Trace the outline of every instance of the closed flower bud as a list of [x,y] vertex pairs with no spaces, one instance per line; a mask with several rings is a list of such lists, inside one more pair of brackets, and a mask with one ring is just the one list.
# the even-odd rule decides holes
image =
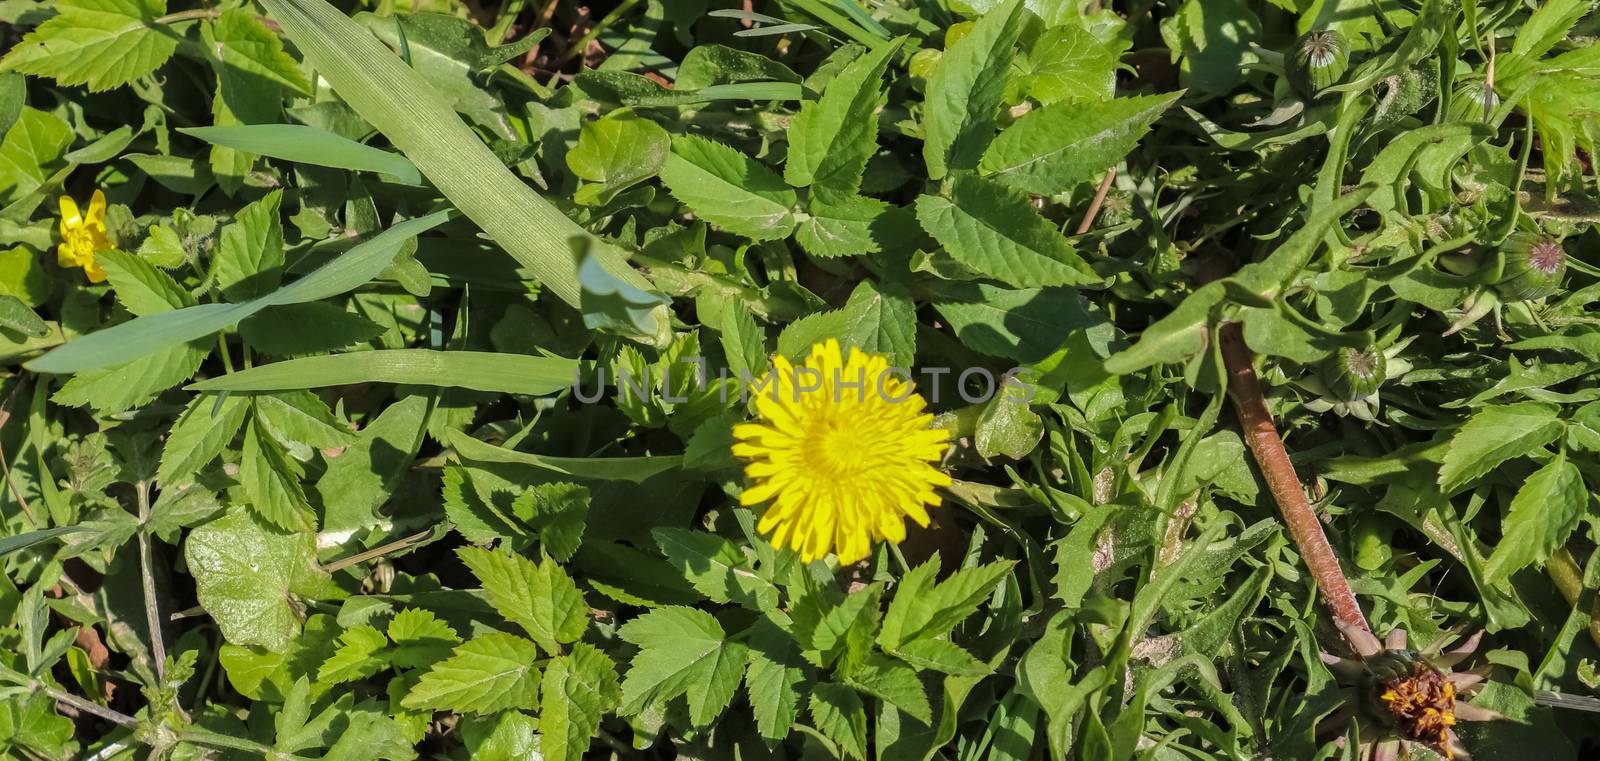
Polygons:
[[1358,349],[1340,348],[1327,366],[1326,381],[1331,391],[1342,400],[1351,401],[1373,395],[1386,379],[1386,357],[1382,351],[1370,347]]
[[1565,252],[1559,240],[1529,233],[1517,233],[1509,237],[1503,245],[1504,267],[1497,288],[1508,301],[1521,301],[1547,297],[1557,292],[1563,280],[1567,265]]
[[1289,66],[1292,82],[1306,95],[1312,97],[1341,81],[1348,69],[1349,52],[1347,40],[1335,30],[1315,30],[1306,34],[1298,41]]

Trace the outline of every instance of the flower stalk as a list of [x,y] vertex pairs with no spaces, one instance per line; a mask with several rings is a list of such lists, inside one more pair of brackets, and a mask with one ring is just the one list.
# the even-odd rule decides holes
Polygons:
[[1242,337],[1242,325],[1230,322],[1220,329],[1219,338],[1234,406],[1247,444],[1280,510],[1291,537],[1312,574],[1315,584],[1342,630],[1354,630],[1371,635],[1371,631],[1322,527],[1306,496],[1263,397],[1250,352]]

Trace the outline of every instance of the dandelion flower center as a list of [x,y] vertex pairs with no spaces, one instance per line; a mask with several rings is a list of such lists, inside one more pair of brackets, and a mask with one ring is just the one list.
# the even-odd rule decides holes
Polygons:
[[759,421],[735,426],[733,454],[747,461],[745,472],[749,485],[739,499],[745,507],[769,503],[757,527],[777,546],[793,548],[807,562],[835,553],[842,565],[867,558],[875,541],[903,541],[906,517],[926,527],[930,519],[925,508],[941,504],[935,488],[951,484],[950,477],[935,467],[948,449],[948,432],[930,427],[933,416],[925,411],[926,401],[913,391],[907,373],[891,369],[885,357],[851,349],[847,358],[835,339],[815,345],[805,363],[797,366],[780,357],[753,389]]

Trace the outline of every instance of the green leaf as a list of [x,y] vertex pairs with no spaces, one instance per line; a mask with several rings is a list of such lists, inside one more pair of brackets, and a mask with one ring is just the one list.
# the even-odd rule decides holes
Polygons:
[[1114,96],[1117,60],[1116,51],[1109,45],[1095,38],[1077,18],[1046,29],[1028,51],[1023,69],[1026,73],[1019,77],[1018,85],[1030,96],[1046,106],[1069,102],[1089,105],[1096,101],[1110,100]]
[[1564,452],[1558,454],[1526,480],[1518,490],[1504,519],[1501,539],[1485,564],[1484,575],[1487,583],[1496,584],[1526,566],[1545,562],[1553,552],[1563,546],[1586,512],[1590,497],[1578,467],[1567,459]]
[[576,146],[565,155],[567,167],[578,177],[598,185],[582,187],[575,199],[582,204],[602,206],[610,202],[618,193],[657,174],[665,161],[670,145],[670,138],[666,130],[652,121],[627,110],[619,110],[607,114],[600,119],[583,122]]
[[1041,217],[1024,194],[992,181],[964,174],[953,181],[949,198],[923,195],[916,200],[917,219],[953,258],[975,271],[1017,287],[1091,284],[1100,279],[1053,224]]
[[281,281],[285,259],[283,234],[279,212],[282,192],[276,189],[262,199],[248,205],[235,216],[234,221],[221,228],[217,257],[217,284],[231,301],[241,301],[258,298],[272,291]]
[[467,461],[526,465],[581,479],[618,480],[640,483],[654,476],[681,466],[682,456],[602,457],[559,457],[530,454],[495,446],[461,434],[448,435],[448,443]]
[[1214,282],[1203,286],[1189,295],[1171,312],[1146,328],[1134,345],[1111,356],[1105,362],[1105,369],[1114,374],[1125,375],[1155,364],[1180,362],[1197,353],[1204,347],[1208,331],[1215,312],[1226,298],[1225,287],[1220,283]]
[[425,349],[386,349],[290,359],[204,380],[188,387],[193,391],[267,391],[315,388],[377,382],[472,389],[482,391],[543,396],[571,387],[577,375],[578,362],[560,357],[546,357],[465,351],[437,351]]
[[1486,407],[1474,415],[1452,437],[1438,476],[1438,485],[1447,494],[1452,494],[1471,484],[1505,461],[1528,454],[1540,449],[1560,436],[1564,429],[1555,407],[1535,402],[1526,402],[1509,405]]
[[80,526],[64,526],[35,530],[9,536],[0,537],[0,558],[47,540],[68,534],[91,531],[90,527]]
[[991,673],[991,669],[962,648],[948,641],[937,639],[920,639],[912,642],[904,643],[892,650],[891,654],[916,668],[932,670],[956,676],[979,677]]
[[880,610],[879,605],[883,586],[880,581],[850,594],[841,601],[819,591],[814,591],[800,598],[791,608],[792,634],[805,648],[803,652],[807,659],[818,666],[829,667],[837,664],[836,671],[845,675],[855,670],[867,655],[873,638],[879,627]]
[[[621,252],[590,234],[511,172],[460,118],[428,81],[342,12],[323,0],[263,0],[262,4],[283,29],[283,33],[358,115],[378,129],[420,169],[426,178],[558,298],[576,307],[580,294],[575,264],[569,256],[569,240],[575,237],[591,241],[601,266],[623,281],[640,289],[650,288],[647,280],[628,266]],[[660,320],[666,322],[666,307],[658,307]]]
[[365,171],[386,174],[407,185],[421,185],[422,177],[417,167],[402,155],[363,144],[313,126],[280,124],[248,124],[219,127],[180,128],[180,132],[210,143],[250,153],[298,163],[356,171]]
[[432,611],[422,608],[408,608],[396,614],[387,627],[387,637],[395,643],[387,655],[394,665],[404,668],[418,668],[430,665],[449,656],[460,640],[455,630],[448,624],[438,619]]
[[[196,372],[210,352],[210,347],[191,344],[165,345],[148,353],[141,359],[110,367],[99,367],[78,373],[50,398],[53,403],[69,406],[90,406],[103,411],[124,411],[143,405],[163,391],[187,380]],[[180,310],[151,315],[157,318],[178,314]]]
[[273,652],[285,652],[300,630],[300,598],[324,599],[342,594],[316,562],[316,536],[310,532],[283,534],[265,527],[248,511],[236,508],[223,517],[192,531],[185,542],[184,557],[194,578],[199,604],[210,614],[229,643],[240,646],[259,645]]
[[539,646],[552,655],[561,653],[561,644],[576,642],[588,626],[588,606],[572,579],[548,556],[539,564],[506,550],[491,551],[475,547],[461,547],[456,552],[479,580],[489,597],[489,601],[501,615],[522,627]]
[[818,189],[808,199],[807,216],[800,221],[795,232],[796,241],[808,252],[815,256],[833,258],[878,252],[882,248],[872,231],[873,226],[889,207],[887,203],[860,195],[838,195]]
[[427,396],[410,396],[388,405],[358,433],[356,443],[329,459],[327,470],[315,486],[324,510],[322,530],[332,532],[371,527],[380,521],[376,510],[390,499],[421,445],[430,406]]
[[581,761],[598,731],[602,717],[619,704],[622,694],[614,664],[606,654],[586,643],[577,643],[570,654],[555,658],[546,668],[542,684],[540,712],[540,749],[544,758],[553,761]]
[[327,302],[317,301],[268,308],[241,321],[237,329],[253,350],[270,355],[308,354],[340,350],[372,339],[384,333],[384,327],[364,317]]
[[532,642],[506,633],[489,632],[458,646],[451,657],[432,666],[400,702],[408,709],[424,709],[483,714],[514,708],[530,709],[536,707],[539,684],[539,670],[534,664],[539,652]]
[[440,212],[404,222],[355,247],[301,279],[260,298],[241,304],[205,304],[143,317],[80,337],[27,364],[35,372],[70,373],[118,365],[168,347],[208,336],[270,306],[317,301],[350,291],[378,276],[412,237],[445,222],[449,212]]
[[[811,314],[788,325],[778,338],[778,354],[800,361],[810,352],[813,345],[836,337],[847,351],[852,345],[866,352],[887,355],[891,367],[910,368],[915,357],[915,306],[904,287],[892,283],[878,284],[864,279],[852,293],[844,307],[838,310]],[[867,378],[868,391],[879,379]]]
[[39,338],[47,336],[50,331],[48,324],[24,302],[17,297],[10,294],[0,294],[0,328],[24,335]]
[[24,106],[15,122],[6,131],[0,145],[0,202],[32,193],[53,176],[63,165],[63,155],[74,140],[73,131],[66,121],[51,113]]
[[906,714],[926,724],[932,724],[932,710],[925,690],[916,670],[906,663],[894,660],[878,653],[872,653],[860,668],[846,678],[846,683],[860,691],[879,698]]
[[309,507],[301,483],[303,472],[298,464],[287,456],[277,443],[263,432],[258,421],[247,425],[240,461],[240,481],[254,511],[269,523],[289,531],[314,531],[316,527],[316,516]]
[[318,682],[337,684],[368,678],[387,666],[386,650],[389,643],[384,634],[368,625],[360,625],[347,630],[340,635],[338,648],[321,666],[317,675]]
[[939,180],[956,170],[976,168],[994,133],[996,114],[1001,105],[1014,48],[1024,26],[1023,4],[1021,0],[1009,0],[985,14],[970,31],[944,53],[927,84],[924,106],[925,138],[923,153],[930,179]]
[[1209,93],[1224,93],[1237,84],[1247,71],[1244,62],[1250,46],[1262,35],[1261,19],[1242,0],[1184,0],[1175,13],[1161,21],[1161,34],[1169,49],[1182,56],[1182,81],[1185,85]]
[[883,621],[877,640],[886,650],[893,652],[903,644],[942,636],[976,611],[978,607],[1010,572],[1013,562],[999,561],[957,571],[935,586],[934,579],[939,565],[936,559],[918,566],[902,578]]
[[230,9],[222,13],[216,20],[212,33],[217,47],[212,51],[224,67],[235,69],[246,75],[269,80],[278,84],[295,94],[312,95],[312,88],[296,62],[284,51],[281,39],[248,9]]
[[619,631],[621,638],[641,648],[623,682],[620,713],[631,717],[647,710],[662,710],[667,702],[681,696],[686,696],[691,722],[697,727],[708,726],[724,711],[732,700],[745,666],[748,650],[744,644],[728,640],[722,626],[709,614],[700,610],[676,606],[666,606],[652,610],[625,624]]
[[356,439],[346,423],[335,417],[320,398],[307,391],[257,395],[253,397],[255,421],[276,440],[285,447],[306,447],[324,449],[332,449],[352,445]]
[[243,397],[200,394],[192,399],[173,425],[162,452],[156,480],[164,487],[178,487],[191,482],[197,473],[221,454],[243,425],[249,408],[249,400]]
[[570,560],[581,544],[589,513],[590,495],[588,488],[578,484],[562,482],[536,484],[527,489],[512,502],[512,509],[515,515],[537,531],[541,549],[556,560],[564,562]]
[[153,72],[164,63],[176,49],[180,36],[153,22],[167,12],[164,0],[60,0],[54,6],[59,13],[38,26],[0,60],[0,71],[15,71],[54,78],[62,86],[87,84],[91,91],[102,91],[122,85]]
[[1099,326],[1109,326],[1105,317],[1088,312],[1088,302],[1075,290],[1067,288],[1009,289],[983,283],[969,284],[944,284],[933,292],[933,305],[962,342],[970,348],[988,355],[1029,363],[1041,361],[1058,349],[1072,331],[1092,330]]
[[850,62],[828,83],[819,100],[805,102],[788,128],[789,149],[786,160],[784,178],[791,185],[852,195],[859,189],[867,160],[877,148],[877,111],[886,103],[881,81],[890,59],[902,43],[897,40],[882,45]]
[[670,527],[658,527],[651,532],[656,543],[671,564],[699,591],[715,603],[735,602],[753,610],[760,610],[776,606],[779,592],[774,585],[757,575],[736,545],[718,535]]
[[1150,127],[1183,93],[1179,92],[1163,95],[1138,96],[1095,103],[1075,103],[1050,106],[1028,113],[999,135],[983,156],[981,170],[996,180],[1031,193],[1048,196],[1063,192],[1116,164],[1134,148]]
[[95,260],[105,270],[108,279],[116,293],[117,301],[134,315],[141,316],[173,311],[193,304],[193,299],[166,273],[158,269],[141,257],[119,251],[111,250],[98,253]]
[[793,190],[770,168],[723,144],[695,136],[683,136],[673,140],[672,149],[660,172],[661,178],[675,197],[686,205],[699,217],[725,230],[756,240],[775,240],[787,237],[795,227],[794,207],[797,199]]
[[1044,432],[1043,418],[1030,408],[1024,392],[1014,388],[1000,388],[987,402],[978,419],[974,440],[978,453],[985,458],[1002,456],[1021,461],[1039,444]]
[[787,737],[797,717],[800,695],[799,686],[806,680],[806,664],[801,656],[799,646],[790,635],[763,617],[753,626],[747,639],[750,645],[748,669],[745,682],[760,734],[764,739],[779,741]]
[[809,707],[814,725],[827,737],[837,745],[839,751],[848,758],[865,759],[867,723],[865,707],[859,695],[852,689],[840,684],[826,683],[815,686],[810,696]]

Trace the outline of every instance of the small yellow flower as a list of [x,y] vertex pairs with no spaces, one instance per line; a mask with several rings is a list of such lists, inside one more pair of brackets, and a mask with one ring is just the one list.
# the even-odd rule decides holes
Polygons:
[[748,461],[745,471],[749,484],[739,499],[745,507],[771,501],[757,527],[776,547],[792,547],[806,563],[834,552],[842,565],[866,559],[875,540],[903,541],[906,517],[928,526],[927,507],[941,504],[936,488],[951,484],[950,476],[934,467],[949,447],[947,430],[929,428],[933,416],[925,411],[926,401],[914,392],[907,372],[891,369],[885,357],[851,349],[846,361],[836,339],[814,345],[804,365],[796,366],[780,356],[753,389],[760,422],[736,425],[733,454]]
[[61,242],[57,250],[59,264],[64,267],[81,267],[91,282],[98,283],[106,280],[106,275],[95,259],[98,252],[113,249],[106,233],[105,216],[107,206],[104,194],[99,190],[95,190],[86,214],[82,214],[77,204],[71,197],[64,195],[60,197],[60,226]]

